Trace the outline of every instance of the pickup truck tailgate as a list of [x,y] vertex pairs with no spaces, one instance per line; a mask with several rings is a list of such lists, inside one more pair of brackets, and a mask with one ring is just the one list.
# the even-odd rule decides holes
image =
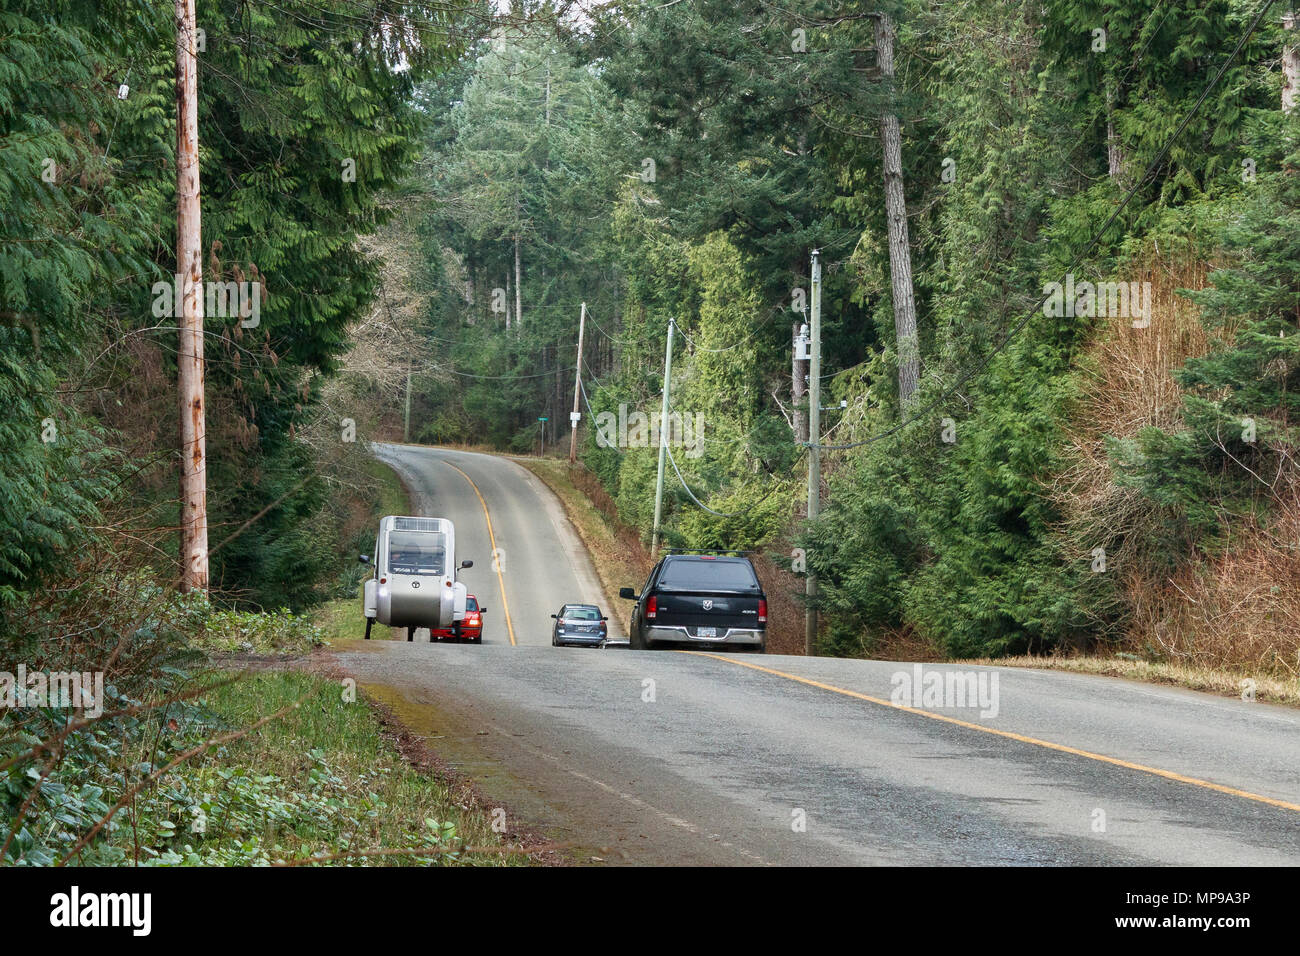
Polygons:
[[757,594],[739,593],[731,594],[715,592],[697,593],[674,591],[668,592],[662,591],[657,594],[657,609],[654,624],[660,626],[684,626],[692,629],[697,626],[717,627],[720,636],[726,628],[759,628],[759,599]]

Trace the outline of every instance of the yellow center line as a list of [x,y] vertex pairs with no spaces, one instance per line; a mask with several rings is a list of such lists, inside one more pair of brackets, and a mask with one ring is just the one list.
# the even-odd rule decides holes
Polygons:
[[1300,812],[1300,805],[1200,779],[1036,738],[1001,730],[908,706],[898,705],[886,700],[744,661],[705,652],[687,651],[691,655],[706,657],[780,677],[809,686],[916,715],[989,734],[1157,776],[1169,780],[1243,798],[1283,809]]
[[441,459],[445,463],[460,473],[468,481],[479,500],[484,514],[493,554],[493,561],[496,567],[504,615],[511,645],[517,646],[510,615],[507,597],[500,565],[496,558],[497,548],[489,511],[485,501],[478,487],[470,476],[460,468],[445,459]]

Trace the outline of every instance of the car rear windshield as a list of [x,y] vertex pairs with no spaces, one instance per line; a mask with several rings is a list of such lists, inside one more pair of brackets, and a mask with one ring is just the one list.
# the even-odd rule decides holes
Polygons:
[[564,614],[564,618],[568,620],[575,620],[592,621],[599,620],[600,616],[596,608],[576,606],[569,606]]
[[466,603],[466,611],[478,611],[478,604],[474,596],[468,596]]
[[657,587],[678,590],[703,590],[714,589],[737,590],[756,590],[759,586],[751,565],[746,561],[730,560],[689,559],[668,561],[663,568]]

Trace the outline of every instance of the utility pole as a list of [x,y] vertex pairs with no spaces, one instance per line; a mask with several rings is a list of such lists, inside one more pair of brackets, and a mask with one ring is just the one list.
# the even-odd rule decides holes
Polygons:
[[206,508],[206,460],[202,275],[199,184],[200,180],[197,120],[197,65],[195,0],[175,0],[176,37],[177,169],[177,208],[176,269],[181,287],[178,344],[178,382],[181,454],[180,493],[180,587],[183,592],[209,590],[208,534]]
[[569,462],[572,466],[576,462],[577,440],[577,431],[580,418],[580,408],[579,404],[581,383],[584,332],[585,328],[585,301],[581,305],[579,334],[577,352],[577,364],[575,370],[575,382],[573,400],[573,408],[571,414],[571,439],[569,455]]
[[[818,517],[820,509],[820,393],[821,325],[820,317],[821,299],[821,270],[818,249],[812,252],[811,279],[811,304],[808,420],[809,424],[807,517],[810,522]],[[805,590],[807,601],[805,615],[805,655],[815,656],[817,647],[818,614],[813,603],[817,594],[816,576],[809,568],[805,575]]]
[[406,374],[403,442],[409,442],[410,430],[411,388],[412,380],[411,365],[408,359],[408,368]]
[[674,319],[670,317],[668,327],[664,373],[661,415],[659,426],[660,440],[652,538],[652,555],[657,554],[660,538],[663,490],[667,448],[667,426],[670,396],[670,384],[674,325]]
[[539,417],[539,432],[540,444],[539,457],[544,457],[545,429],[548,417]]

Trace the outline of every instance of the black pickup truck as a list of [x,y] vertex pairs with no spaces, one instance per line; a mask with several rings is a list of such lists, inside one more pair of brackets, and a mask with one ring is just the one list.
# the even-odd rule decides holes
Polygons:
[[621,588],[620,597],[636,601],[629,628],[630,644],[633,649],[650,649],[669,644],[708,645],[765,652],[766,643],[767,601],[751,562],[741,555],[669,553],[656,564],[640,594],[630,587]]

